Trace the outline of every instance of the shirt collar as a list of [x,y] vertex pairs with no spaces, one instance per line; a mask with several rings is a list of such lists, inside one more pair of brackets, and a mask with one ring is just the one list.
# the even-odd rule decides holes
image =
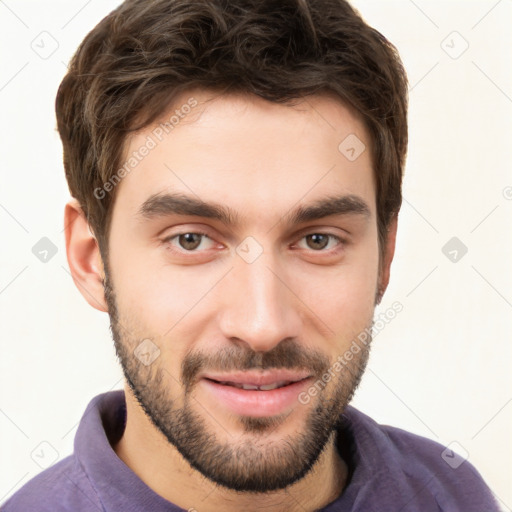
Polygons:
[[[124,390],[116,390],[96,396],[89,404],[82,418],[75,437],[75,454],[104,507],[106,512],[149,510],[153,512],[179,512],[184,511],[160,496],[144,483],[117,455],[112,447],[121,437],[124,431],[126,419],[126,407]],[[340,418],[337,440],[337,445],[341,455],[347,464],[349,473],[344,491],[340,497],[323,509],[326,512],[358,509],[357,503],[377,501],[381,506],[397,507],[397,496],[404,496],[404,506],[406,503],[407,489],[403,489],[401,484],[403,472],[395,452],[391,452],[390,443],[386,433],[370,418],[351,406],[347,406]],[[386,496],[393,501],[386,503]]]
[[183,510],[161,497],[150,488],[119,458],[112,447],[120,438],[124,431],[126,416],[126,407],[124,391],[118,390],[96,396],[90,403],[85,411],[77,431],[74,444],[76,457],[86,473],[106,512],[130,511],[179,512]]

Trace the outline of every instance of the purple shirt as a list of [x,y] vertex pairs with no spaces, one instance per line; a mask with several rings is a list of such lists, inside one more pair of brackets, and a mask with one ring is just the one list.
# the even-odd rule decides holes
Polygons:
[[[338,448],[349,469],[349,480],[341,496],[321,510],[325,512],[440,512],[499,512],[499,508],[491,492],[475,468],[468,462],[461,459],[440,444],[394,427],[380,425],[353,407],[349,405],[343,415],[343,424],[340,430]],[[158,495],[133,473],[116,454],[111,446],[119,440],[124,430],[126,418],[124,391],[120,390],[97,395],[89,404],[81,420],[74,442],[74,453],[37,475],[13,495],[2,507],[2,512],[182,512],[183,510]]]

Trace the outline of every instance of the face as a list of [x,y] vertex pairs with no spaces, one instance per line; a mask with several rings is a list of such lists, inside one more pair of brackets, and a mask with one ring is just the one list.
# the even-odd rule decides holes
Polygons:
[[[333,97],[317,96],[294,106],[280,105],[249,96],[218,96],[198,91],[183,98],[184,105],[191,96],[198,102],[164,137],[154,124],[127,140],[127,158],[151,140],[150,149],[117,186],[109,239],[109,254],[105,286],[115,345],[130,389],[154,425],[194,468],[216,483],[240,491],[266,492],[286,487],[303,477],[313,466],[335,431],[338,420],[359,382],[368,358],[368,346],[340,365],[335,364],[361,332],[371,326],[379,280],[379,265],[375,189],[367,132],[359,119]],[[357,159],[347,158],[338,147],[352,133],[367,146]]]

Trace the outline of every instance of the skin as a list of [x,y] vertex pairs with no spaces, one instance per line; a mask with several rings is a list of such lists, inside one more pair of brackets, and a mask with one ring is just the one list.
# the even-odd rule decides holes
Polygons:
[[[375,187],[368,134],[358,115],[330,95],[315,95],[294,106],[280,105],[247,95],[218,96],[196,89],[182,98],[194,97],[200,103],[118,184],[109,236],[108,283],[98,245],[76,200],[69,201],[65,210],[67,256],[73,279],[86,300],[96,309],[120,316],[117,322],[111,318],[117,350],[126,376],[131,376],[147,402],[161,413],[186,409],[220,447],[253,447],[238,454],[228,468],[208,468],[229,475],[250,467],[260,471],[257,454],[263,454],[268,474],[283,474],[293,453],[282,451],[272,458],[273,450],[284,450],[285,442],[302,446],[300,439],[314,439],[309,423],[328,402],[334,405],[322,425],[331,429],[322,449],[311,462],[311,468],[285,488],[259,492],[245,492],[220,485],[190,464],[144,411],[130,386],[126,385],[127,423],[124,435],[114,448],[118,456],[156,493],[186,510],[193,507],[202,512],[225,510],[313,511],[328,504],[343,492],[348,468],[334,445],[334,417],[340,415],[358,383],[365,365],[364,354],[355,358],[307,404],[296,403],[284,414],[270,418],[240,417],[214,401],[193,373],[187,389],[181,365],[193,354],[201,354],[203,368],[214,369],[218,363],[217,355],[224,351],[233,370],[248,356],[279,357],[288,342],[298,355],[311,354],[311,370],[319,377],[372,321],[377,293],[386,291],[395,245],[396,219],[390,224],[383,260],[379,262]],[[241,219],[236,228],[208,218],[173,215],[144,221],[136,212],[152,194],[177,191],[230,207]],[[369,216],[353,213],[290,225],[283,220],[292,209],[332,195],[355,195],[367,204]],[[143,339],[150,339],[161,352],[155,361],[147,367],[134,358],[133,351]],[[367,148],[355,161],[349,161],[337,148],[349,134],[356,134]],[[188,253],[177,237],[170,241],[162,241],[176,233],[207,232],[199,247]],[[264,251],[251,264],[235,252],[247,237],[253,237]],[[126,140],[126,156],[144,144],[156,123]],[[344,238],[344,243],[332,238],[325,249],[314,245],[305,235],[324,233]],[[188,444],[200,456],[204,447]],[[179,429],[180,425],[166,425],[170,429]]]

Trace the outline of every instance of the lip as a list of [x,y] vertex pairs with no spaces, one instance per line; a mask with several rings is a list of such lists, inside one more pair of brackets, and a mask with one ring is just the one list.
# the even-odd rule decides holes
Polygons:
[[[310,384],[312,377],[307,373],[303,378],[283,387],[270,390],[246,390],[222,384],[205,376],[199,380],[199,386],[213,399],[213,403],[223,406],[235,414],[244,416],[261,417],[273,416],[285,413],[291,408],[298,405],[298,395]],[[294,379],[284,378],[282,372],[272,372],[267,375],[260,375],[254,382],[255,374],[249,377],[249,373],[244,371],[242,375],[236,374],[222,375],[222,381],[259,385],[269,384],[282,380],[294,380],[298,373],[293,371]],[[289,377],[292,372],[288,372]]]
[[271,384],[282,381],[290,381],[295,382],[303,380],[311,376],[310,372],[303,371],[280,369],[275,370],[255,371],[243,371],[228,373],[206,373],[201,375],[200,378],[204,378],[220,382],[232,382],[238,384],[249,384],[259,386]]

